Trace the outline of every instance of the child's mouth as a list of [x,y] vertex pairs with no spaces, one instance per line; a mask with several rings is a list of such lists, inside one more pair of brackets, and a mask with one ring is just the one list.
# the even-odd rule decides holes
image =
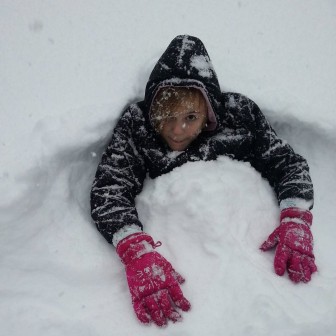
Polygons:
[[170,141],[174,143],[179,144],[184,143],[186,140],[187,139],[183,140],[177,140],[170,138]]

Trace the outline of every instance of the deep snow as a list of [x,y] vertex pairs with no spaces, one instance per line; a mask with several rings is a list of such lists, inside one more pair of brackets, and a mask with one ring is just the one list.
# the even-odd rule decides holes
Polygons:
[[[1,155],[0,176],[0,319],[2,335],[158,335],[284,335],[334,335],[336,327],[335,201],[336,197],[336,127],[334,94],[336,90],[336,4],[331,1],[296,0],[220,1],[82,1],[2,0],[0,14],[1,43],[0,48],[1,79],[0,124]],[[272,191],[266,182],[249,165],[223,158],[215,162],[189,163],[155,180],[148,180],[137,201],[139,215],[149,233],[164,244],[159,249],[187,279],[182,288],[193,309],[183,315],[183,321],[161,330],[140,325],[133,314],[123,268],[114,251],[96,231],[89,214],[89,190],[101,153],[122,110],[128,103],[142,97],[150,70],[171,39],[182,32],[200,37],[206,45],[223,89],[244,93],[258,103],[279,134],[308,159],[316,193],[313,226],[316,259],[319,271],[309,284],[293,285],[286,276],[278,277],[272,272],[273,252],[262,253],[258,247],[278,223],[278,208]]]

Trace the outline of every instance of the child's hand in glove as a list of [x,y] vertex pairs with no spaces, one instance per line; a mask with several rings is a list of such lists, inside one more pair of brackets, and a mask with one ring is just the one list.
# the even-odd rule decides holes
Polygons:
[[141,322],[146,323],[153,321],[159,326],[163,326],[167,324],[167,318],[175,322],[182,317],[177,311],[176,306],[186,312],[190,309],[190,303],[183,295],[180,286],[184,281],[183,277],[174,270],[171,264],[154,249],[162,244],[155,244],[152,237],[144,233],[135,233],[125,238],[117,244],[117,252],[122,261],[125,265],[126,274],[132,301],[133,307],[138,318]]
[[317,268],[315,264],[315,258],[313,252],[313,237],[310,228],[312,221],[312,215],[310,211],[297,208],[289,208],[282,210],[280,218],[280,225],[268,238],[260,247],[261,250],[266,251],[276,246],[274,265],[276,274],[283,275],[286,269],[287,268],[290,279],[295,282],[308,282],[311,278],[311,274],[317,271]]

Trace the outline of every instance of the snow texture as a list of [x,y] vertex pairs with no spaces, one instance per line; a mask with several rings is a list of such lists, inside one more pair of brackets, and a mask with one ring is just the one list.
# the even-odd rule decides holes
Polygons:
[[205,77],[212,77],[212,73],[211,69],[213,68],[209,59],[209,58],[202,55],[196,56],[198,55],[196,55],[192,57],[191,62],[191,66],[197,69],[199,73],[200,76]]
[[[0,318],[2,335],[147,335],[277,335],[334,336],[336,328],[335,200],[336,196],[336,128],[335,113],[336,5],[329,1],[258,1],[257,5],[245,0],[191,2],[115,1],[80,2],[31,0],[28,4],[18,0],[2,0],[0,15],[2,43],[0,47],[1,87],[0,243]],[[167,44],[174,36],[185,33],[200,37],[209,51],[223,89],[244,93],[258,103],[280,136],[286,140],[309,161],[316,194],[312,230],[314,235],[316,260],[319,270],[310,283],[296,285],[290,282],[287,275],[278,278],[273,271],[273,252],[262,252],[257,248],[278,224],[279,211],[271,188],[249,165],[226,158],[217,161],[188,163],[155,180],[148,180],[137,201],[139,216],[152,236],[163,243],[158,249],[186,279],[181,289],[192,304],[191,312],[183,313],[183,321],[161,330],[154,326],[142,326],[133,313],[123,267],[114,250],[96,230],[89,215],[89,191],[99,159],[122,109],[132,101],[142,97],[150,71]]]

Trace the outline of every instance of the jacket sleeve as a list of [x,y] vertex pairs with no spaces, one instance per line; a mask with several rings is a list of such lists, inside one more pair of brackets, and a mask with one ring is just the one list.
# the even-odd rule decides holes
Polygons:
[[135,196],[142,190],[143,184],[146,174],[145,164],[134,143],[133,131],[132,107],[129,107],[122,115],[115,128],[110,142],[102,156],[101,162],[98,166],[91,192],[91,215],[99,231],[109,243],[112,243],[114,233],[128,225],[136,225],[142,229],[135,206]]
[[288,143],[279,138],[256,104],[251,101],[250,109],[254,120],[254,156],[251,164],[267,179],[274,190],[277,196],[279,204],[284,200],[295,199],[300,199],[306,201],[311,209],[313,205],[313,186],[309,172],[309,168],[307,162],[303,157],[296,153]]

